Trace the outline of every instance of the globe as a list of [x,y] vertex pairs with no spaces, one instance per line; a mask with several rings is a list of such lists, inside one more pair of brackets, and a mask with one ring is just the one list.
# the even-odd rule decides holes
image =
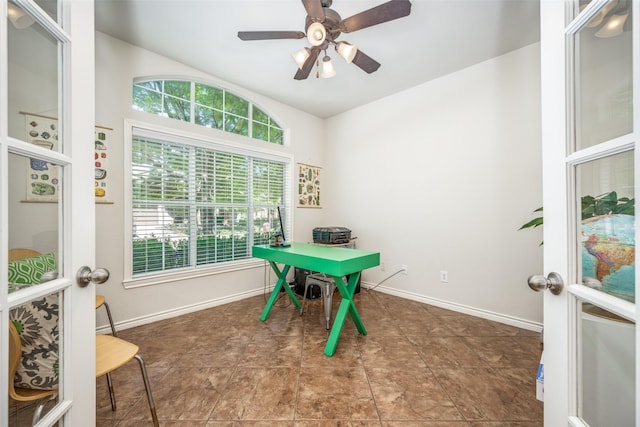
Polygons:
[[635,232],[633,215],[611,214],[589,218],[582,221],[582,269],[583,283],[615,296],[635,303]]

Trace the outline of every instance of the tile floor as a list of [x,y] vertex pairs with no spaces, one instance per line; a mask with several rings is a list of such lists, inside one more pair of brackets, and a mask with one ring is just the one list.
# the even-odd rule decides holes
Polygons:
[[[308,300],[303,317],[287,298],[281,298],[265,323],[258,320],[266,300],[261,296],[122,331],[120,336],[139,345],[147,365],[161,425],[176,427],[286,427],[326,427],[333,426],[386,427],[530,427],[543,425],[543,404],[535,399],[535,379],[540,353],[539,334],[374,291],[363,290],[354,298],[368,332],[367,336],[360,336],[348,318],[335,354],[331,359],[322,353],[327,337],[320,299]],[[133,361],[113,373],[118,409],[111,411],[104,377],[97,380],[97,426],[125,427],[152,425],[137,362]],[[334,299],[334,314],[341,299],[337,293]]]

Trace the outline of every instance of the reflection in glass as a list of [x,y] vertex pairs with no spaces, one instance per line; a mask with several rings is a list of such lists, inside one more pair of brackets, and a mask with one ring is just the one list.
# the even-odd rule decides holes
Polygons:
[[580,336],[579,350],[581,354],[581,362],[579,380],[579,414],[590,426],[635,426],[635,324],[591,304],[581,303],[582,309],[579,314]]
[[[8,233],[9,249],[19,249],[37,252],[44,258],[36,260],[39,267],[46,266],[50,269],[39,273],[43,274],[50,271],[62,271],[61,262],[58,255],[59,241],[59,213],[60,205],[56,202],[60,196],[62,171],[62,167],[44,161],[35,157],[30,158],[15,154],[9,154],[8,165],[9,169],[8,194]],[[14,280],[8,280],[14,285],[13,292],[27,285],[39,284],[41,278],[24,274]],[[22,266],[15,265],[16,272],[20,272]],[[12,265],[8,265],[11,271]]]
[[59,369],[62,364],[60,358],[61,338],[59,334],[61,327],[62,293],[53,293],[11,308],[9,315],[10,348],[9,375],[14,380],[9,382],[9,426],[26,426],[37,420],[39,414],[43,415],[58,402],[59,379],[61,375]]
[[[58,123],[60,119],[59,113],[58,62],[58,41],[50,35],[36,22],[23,26],[24,19],[33,20],[27,15],[22,18],[18,26],[11,24],[7,25],[8,35],[8,126],[9,136],[35,144],[47,149],[58,151],[62,150],[58,135],[60,131]],[[25,13],[14,4],[9,3],[10,7]],[[29,112],[32,116],[24,114]]]
[[633,107],[632,102],[632,50],[631,27],[631,12],[632,2],[628,0],[613,0],[600,11],[575,37],[575,75],[580,77],[575,79],[574,86],[575,141],[576,151],[632,132]]
[[7,5],[7,15],[10,22],[16,29],[23,29],[28,27],[32,25],[35,21],[29,14],[16,4],[9,2]]
[[578,191],[581,197],[579,229],[577,234],[579,239],[579,253],[581,253],[581,279],[583,284],[631,302],[635,302],[635,232],[634,221],[635,207],[633,179],[634,172],[633,163],[633,150],[584,164],[577,167],[577,174],[579,186]]

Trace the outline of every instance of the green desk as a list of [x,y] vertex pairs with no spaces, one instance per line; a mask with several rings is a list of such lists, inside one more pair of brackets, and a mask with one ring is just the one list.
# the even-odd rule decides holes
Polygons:
[[[333,277],[342,299],[327,341],[324,352],[328,356],[333,356],[347,315],[350,314],[355,325],[360,334],[366,335],[366,330],[353,301],[353,296],[362,270],[379,265],[380,261],[380,253],[340,247],[333,247],[304,243],[294,243],[286,247],[272,247],[268,245],[258,245],[252,247],[252,256],[267,260],[278,277],[275,287],[261,315],[260,320],[265,322],[282,288],[291,298],[297,308],[302,307],[295,294],[288,284],[286,278],[291,266],[321,272]],[[344,282],[343,277],[349,275],[348,284]],[[277,264],[283,264],[283,269],[279,268]]]

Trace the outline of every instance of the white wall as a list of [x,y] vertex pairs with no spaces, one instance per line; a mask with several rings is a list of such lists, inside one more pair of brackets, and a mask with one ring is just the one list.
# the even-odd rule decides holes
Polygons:
[[[542,296],[529,290],[526,281],[529,275],[542,273],[541,230],[517,231],[519,227],[533,217],[530,213],[541,205],[540,63],[539,44],[529,46],[328,119],[325,128],[323,195],[327,225],[347,226],[357,238],[357,248],[380,251],[387,270],[371,269],[362,274],[365,281],[376,284],[406,263],[409,274],[395,276],[382,284],[378,289],[406,297],[464,310],[491,318],[495,315],[514,324],[534,328],[542,319]],[[448,283],[440,283],[441,270],[448,271]]]
[[[124,219],[127,214],[124,209],[124,155],[123,126],[126,119],[195,132],[193,126],[174,120],[131,110],[132,83],[134,78],[146,76],[171,76],[203,81],[226,88],[254,102],[290,129],[290,147],[269,147],[294,155],[294,161],[321,165],[323,152],[323,120],[215,78],[166,58],[122,42],[101,33],[96,33],[96,124],[114,129],[109,147],[109,200],[114,203],[96,205],[96,223],[97,231],[96,266],[110,269],[111,276],[107,284],[97,287],[97,292],[105,295],[110,305],[116,322],[124,326],[140,323],[163,316],[171,317],[182,309],[186,311],[238,299],[262,290],[264,281],[264,268],[256,268],[214,275],[202,278],[131,289],[123,288],[124,270],[123,249],[127,243],[124,239]],[[296,210],[293,235],[296,240],[306,240],[315,224],[321,221],[322,210]],[[210,129],[201,128],[198,132],[207,137],[228,138],[250,144],[257,144],[249,139]],[[98,327],[108,324],[103,310],[98,310]],[[275,277],[271,274],[271,284]]]

